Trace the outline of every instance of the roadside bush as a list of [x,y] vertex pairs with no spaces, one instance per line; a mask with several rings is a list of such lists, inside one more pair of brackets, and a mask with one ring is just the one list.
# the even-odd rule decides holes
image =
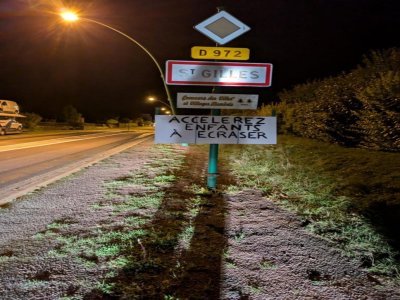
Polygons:
[[84,123],[82,115],[78,112],[76,108],[71,105],[68,105],[64,107],[62,111],[63,120],[74,129],[83,129],[83,123]]
[[400,126],[398,122],[400,115],[400,49],[394,48],[388,50],[374,51],[364,58],[363,65],[350,72],[333,77],[298,85],[291,90],[285,90],[279,94],[280,103],[275,106],[281,119],[280,128],[282,132],[339,144],[347,146],[357,146],[376,150],[395,151],[400,151]]
[[38,125],[42,119],[43,118],[39,115],[35,113],[25,113],[26,118],[22,119],[22,121],[21,121],[24,127],[24,128],[31,129],[35,129]]
[[360,113],[358,125],[362,134],[361,146],[378,150],[383,149],[393,151],[400,150],[400,144],[400,73],[398,72],[389,71],[389,72],[379,74],[378,78],[374,78],[366,88],[358,93],[357,96],[363,104],[363,111]]
[[108,119],[106,122],[107,126],[110,128],[119,127],[119,121],[115,119]]

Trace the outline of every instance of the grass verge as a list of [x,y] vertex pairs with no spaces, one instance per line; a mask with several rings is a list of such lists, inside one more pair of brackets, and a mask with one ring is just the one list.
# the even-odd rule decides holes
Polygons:
[[368,217],[374,217],[374,208],[380,205],[399,208],[400,174],[399,158],[400,154],[379,152],[346,148],[301,138],[284,136],[279,139],[278,145],[262,146],[251,145],[251,146],[242,145],[222,147],[223,157],[237,179],[239,186],[228,188],[228,192],[234,192],[246,188],[261,189],[267,197],[302,216],[308,229],[337,243],[347,256],[355,257],[361,260],[363,266],[373,273],[400,280],[399,253],[390,245],[390,241]]
[[[175,273],[180,274],[182,267],[173,261],[174,253],[181,253],[189,249],[194,233],[194,220],[199,212],[202,198],[195,194],[194,190],[201,190],[196,186],[184,185],[183,195],[169,192],[171,186],[182,180],[179,170],[185,162],[186,154],[181,150],[171,146],[155,146],[149,150],[151,159],[144,163],[140,170],[136,170],[103,183],[106,191],[103,197],[90,206],[93,213],[103,216],[95,226],[84,228],[68,219],[56,220],[47,226],[46,230],[35,235],[35,239],[49,239],[56,240],[57,246],[46,254],[51,259],[73,259],[75,264],[92,274],[98,274],[85,284],[85,290],[73,295],[67,294],[63,296],[70,296],[94,298],[109,295],[127,295],[132,296],[150,292],[144,289],[150,289],[155,280],[145,277],[166,273],[176,277]],[[132,283],[132,278],[141,278],[146,285],[142,286],[141,280]],[[164,256],[169,257],[167,261]]]

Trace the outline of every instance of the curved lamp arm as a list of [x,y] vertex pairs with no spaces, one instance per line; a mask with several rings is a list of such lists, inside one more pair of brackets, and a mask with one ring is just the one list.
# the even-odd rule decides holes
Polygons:
[[160,73],[160,75],[164,85],[165,91],[167,95],[168,101],[170,105],[173,114],[176,114],[175,108],[173,104],[171,95],[165,80],[165,77],[161,67],[155,58],[144,46],[134,39],[128,35],[108,25],[98,21],[86,18],[81,18],[79,19],[83,20],[97,24],[107,28],[123,36],[131,41],[138,46],[150,57],[157,67]]

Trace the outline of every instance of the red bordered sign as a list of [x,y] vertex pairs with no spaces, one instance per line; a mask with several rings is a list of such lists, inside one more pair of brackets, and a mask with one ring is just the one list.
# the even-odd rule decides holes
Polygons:
[[237,86],[260,87],[267,87],[271,86],[273,64],[265,63],[214,62],[194,61],[186,61],[170,60],[166,62],[166,83],[170,85],[194,85],[217,86]]

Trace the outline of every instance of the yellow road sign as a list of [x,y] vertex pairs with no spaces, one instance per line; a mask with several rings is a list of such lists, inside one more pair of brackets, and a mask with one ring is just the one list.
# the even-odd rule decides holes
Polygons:
[[249,60],[250,54],[250,49],[246,48],[219,47],[210,47],[196,46],[191,48],[191,57],[194,59],[203,59],[226,60]]

